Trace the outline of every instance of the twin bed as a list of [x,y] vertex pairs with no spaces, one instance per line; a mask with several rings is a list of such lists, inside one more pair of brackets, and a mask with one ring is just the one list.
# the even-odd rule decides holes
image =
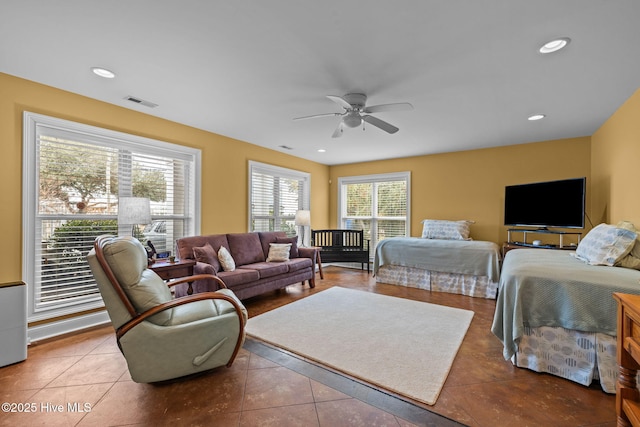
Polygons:
[[498,286],[500,266],[500,254],[498,246],[492,242],[468,240],[450,240],[407,237],[396,237],[381,241],[376,248],[373,270],[378,282],[419,288],[434,291],[454,293],[476,297],[495,298]]
[[[576,251],[544,249],[520,249],[509,251],[500,267],[499,249],[495,243],[469,240],[448,240],[417,238],[392,238],[381,241],[376,249],[374,261],[374,273],[378,282],[414,287],[435,291],[455,293],[476,297],[497,298],[492,331],[503,343],[504,357],[517,366],[556,375],[584,385],[590,385],[594,379],[599,379],[602,389],[609,393],[615,393],[615,382],[618,375],[616,352],[617,306],[612,296],[614,292],[640,294],[640,273],[639,269],[617,267],[619,258],[606,258],[590,263],[576,257]],[[587,235],[579,247],[586,256],[605,249],[588,247],[590,243],[602,244],[603,235],[601,227],[597,239]],[[621,229],[609,226],[607,232]],[[637,234],[633,233],[631,248]],[[595,263],[605,263],[610,265],[590,265]]]
[[492,331],[503,343],[503,355],[517,366],[553,374],[587,386],[595,379],[599,379],[602,389],[609,393],[615,393],[615,382],[618,375],[616,352],[617,306],[612,294],[616,292],[640,294],[640,271],[628,268],[588,264],[576,258],[574,251],[539,249],[519,249],[508,252],[503,264],[499,294],[497,299]]

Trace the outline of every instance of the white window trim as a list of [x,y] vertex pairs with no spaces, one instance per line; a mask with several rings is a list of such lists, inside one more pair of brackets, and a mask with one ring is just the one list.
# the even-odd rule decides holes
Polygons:
[[[287,168],[272,165],[250,160],[248,170],[248,196],[247,207],[248,211],[247,226],[247,230],[251,231],[251,224],[252,216],[251,207],[253,192],[252,178],[254,170],[258,170],[275,175],[298,180],[302,180],[304,184],[302,205],[302,209],[310,210],[311,173],[309,173]],[[308,245],[310,240],[310,233],[305,232],[305,236],[303,245]]]
[[[23,166],[22,183],[23,189],[22,212],[23,235],[22,270],[23,281],[27,284],[28,296],[28,322],[36,322],[64,316],[72,315],[80,312],[105,307],[101,298],[82,304],[40,312],[34,310],[33,286],[28,285],[34,283],[35,247],[35,220],[36,204],[38,193],[36,177],[36,153],[35,146],[37,125],[44,125],[61,129],[68,129],[89,135],[98,135],[102,138],[110,140],[114,147],[130,149],[153,147],[159,155],[165,154],[171,157],[193,158],[195,167],[193,189],[195,196],[191,198],[193,205],[193,224],[190,224],[195,234],[200,234],[201,188],[201,150],[193,148],[74,122],[25,111],[23,115]],[[83,325],[75,325],[71,330],[81,329]],[[96,319],[87,322],[86,327],[91,326]],[[57,333],[69,332],[61,328]],[[87,318],[95,317],[88,314]]]
[[411,199],[411,172],[409,171],[402,172],[379,174],[363,175],[359,176],[341,177],[338,178],[338,197],[337,216],[340,228],[344,228],[346,225],[344,222],[342,213],[346,200],[346,195],[343,191],[343,185],[350,184],[393,181],[406,180],[407,184],[407,191],[406,200],[407,212],[405,228],[405,236],[411,236],[411,207],[410,203]]

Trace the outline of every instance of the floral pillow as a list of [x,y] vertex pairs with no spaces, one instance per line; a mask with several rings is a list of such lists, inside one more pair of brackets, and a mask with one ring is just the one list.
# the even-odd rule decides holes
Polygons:
[[223,246],[221,246],[218,252],[218,258],[221,265],[224,271],[234,271],[236,268],[235,262],[232,256],[227,249]]
[[474,223],[473,221],[463,220],[458,221],[438,220],[431,220],[427,219],[422,221],[423,225],[422,238],[429,239],[460,240],[471,240],[469,236],[470,234],[470,225]]
[[637,232],[607,224],[600,224],[588,232],[580,242],[576,250],[576,257],[592,265],[614,266],[630,253],[635,244],[637,236]]
[[270,243],[270,247],[267,259],[265,260],[268,262],[281,262],[288,261],[290,256],[290,250],[293,244],[289,243]]

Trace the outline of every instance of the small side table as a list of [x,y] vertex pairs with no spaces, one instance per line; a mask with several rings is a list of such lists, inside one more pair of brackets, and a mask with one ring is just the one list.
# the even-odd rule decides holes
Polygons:
[[[173,263],[166,260],[158,260],[148,268],[155,272],[164,280],[169,280],[193,275],[195,265],[197,261],[186,259],[184,260],[177,260]],[[192,282],[188,282],[188,289],[187,294],[190,295],[193,293]]]

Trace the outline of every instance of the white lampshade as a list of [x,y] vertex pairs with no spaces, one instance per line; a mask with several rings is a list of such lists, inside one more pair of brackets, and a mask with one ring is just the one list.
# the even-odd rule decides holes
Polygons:
[[151,222],[150,201],[148,198],[136,197],[119,197],[118,216],[118,223],[121,224],[128,225],[147,224]]
[[310,211],[308,210],[299,210],[296,212],[295,219],[295,225],[302,226],[310,226]]

